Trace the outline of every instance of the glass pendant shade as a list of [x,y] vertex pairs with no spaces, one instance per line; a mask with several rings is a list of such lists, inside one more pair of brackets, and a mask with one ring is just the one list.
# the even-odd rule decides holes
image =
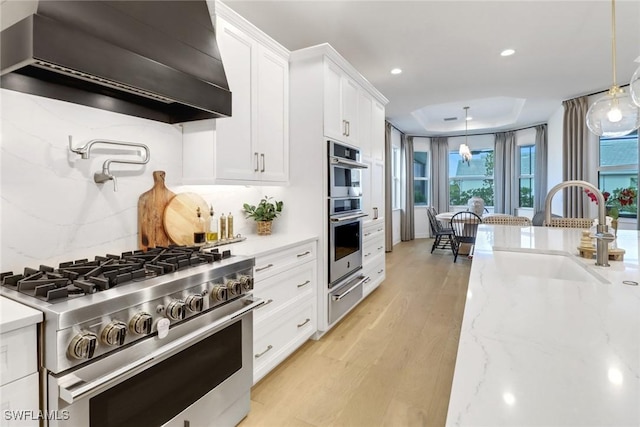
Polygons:
[[464,143],[460,145],[459,150],[459,154],[463,160],[463,162],[468,162],[472,159],[472,154],[467,144]]
[[640,66],[635,72],[631,79],[630,84],[630,88],[629,88],[632,99],[635,104],[640,107]]
[[640,108],[634,102],[629,94],[617,87],[613,87],[608,93],[597,100],[591,105],[587,113],[586,119],[589,130],[598,136],[609,137],[616,137],[623,136],[632,132],[640,127]]

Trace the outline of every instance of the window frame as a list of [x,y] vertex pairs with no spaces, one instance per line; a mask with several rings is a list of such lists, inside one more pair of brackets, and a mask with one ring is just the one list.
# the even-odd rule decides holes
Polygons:
[[[495,199],[495,163],[493,165],[492,175],[464,175],[463,177],[451,176],[451,168],[449,168],[448,185],[450,201],[452,200],[451,193],[451,186],[452,182],[458,182],[474,180],[475,181],[479,180],[483,181],[487,180],[492,182],[491,186],[494,193],[493,197],[494,203],[485,205],[485,207],[492,208],[494,207]],[[485,147],[472,150],[472,154],[474,157],[484,152],[489,153],[493,153],[495,162],[495,147]],[[449,150],[449,161],[452,161],[451,156],[459,156],[459,151]],[[467,207],[466,203],[462,205],[454,205],[450,203],[450,208],[456,208]]]
[[[518,162],[518,208],[521,209],[533,209],[534,207],[535,167],[535,144],[519,145],[518,147],[519,151]],[[531,189],[531,206],[522,206],[521,200],[522,179],[530,179],[532,184]],[[527,174],[522,174],[522,152],[524,148],[529,150],[530,167],[529,170],[533,173]]]
[[[632,156],[624,157],[635,160],[631,163],[604,166],[601,164],[602,160],[601,155],[602,149],[601,145],[603,141],[612,141],[624,139],[632,139],[635,137],[639,148],[640,146],[640,131],[634,131],[633,133],[620,137],[614,137],[608,138],[602,137],[598,138],[597,155],[597,179],[597,186],[602,191],[606,191],[603,187],[602,181],[603,179],[602,175],[615,175],[616,173],[625,173],[625,175],[630,172],[632,177],[635,175],[636,179],[636,190],[640,190],[638,179],[639,168],[638,157],[638,153],[635,151],[635,157]],[[626,212],[620,212],[620,218],[637,219],[638,215]],[[636,196],[635,204],[637,211],[638,199]]]
[[[415,150],[414,153],[414,165],[415,163],[415,158],[417,153],[425,153],[425,171],[424,176],[417,177],[415,174],[415,167],[414,169],[413,186],[414,190],[411,197],[414,197],[414,206],[430,206],[431,197],[430,178],[430,166],[431,160],[430,151],[422,150]],[[423,203],[417,203],[415,200],[415,185],[417,181],[421,181],[426,183],[425,191],[425,195],[426,201]],[[412,169],[414,166],[412,164]]]
[[401,180],[402,172],[401,151],[400,147],[392,146],[392,209],[401,209],[402,191],[402,178]]

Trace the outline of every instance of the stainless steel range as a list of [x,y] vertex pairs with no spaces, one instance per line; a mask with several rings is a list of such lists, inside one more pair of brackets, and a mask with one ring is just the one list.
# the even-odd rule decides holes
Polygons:
[[197,247],[168,247],[96,257],[94,261],[82,260],[62,263],[56,268],[41,265],[38,269],[26,268],[22,274],[3,273],[1,293],[7,297],[42,311],[45,318],[40,333],[42,384],[46,413],[51,419],[48,425],[101,427],[105,426],[236,425],[249,411],[249,393],[252,382],[252,311],[263,302],[252,298],[254,260],[224,252],[203,253]]

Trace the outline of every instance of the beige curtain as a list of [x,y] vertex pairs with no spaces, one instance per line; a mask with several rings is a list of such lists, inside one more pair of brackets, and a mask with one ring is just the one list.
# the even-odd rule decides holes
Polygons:
[[[588,166],[586,144],[588,140],[588,129],[586,125],[586,115],[588,108],[588,101],[586,96],[563,101],[564,110],[563,131],[563,180],[588,180],[587,171]],[[583,195],[583,189],[578,187],[571,187],[563,190],[563,216],[571,218],[582,218],[586,212],[586,208],[584,205],[586,199]]]
[[547,124],[535,126],[536,132],[535,142],[534,195],[534,212],[544,211],[544,204],[547,192],[548,192],[547,183],[548,144]]
[[392,144],[391,137],[392,127],[389,122],[385,122],[385,203],[385,219],[384,217],[385,225],[385,251],[390,253],[393,249],[393,234],[392,211],[392,167],[390,163],[392,160]]
[[413,171],[414,163],[413,137],[408,137],[402,133],[401,144],[401,148],[404,161],[405,177],[405,204],[401,216],[401,240],[404,241],[413,240],[415,237],[414,210],[414,175]]
[[502,213],[514,215],[515,211],[519,204],[519,192],[517,175],[516,156],[517,149],[516,142],[515,133],[511,131],[507,132],[496,133],[495,137],[494,178],[494,208],[496,213]]
[[449,211],[449,146],[447,137],[433,137],[430,139],[431,161],[431,205],[435,208],[438,213]]

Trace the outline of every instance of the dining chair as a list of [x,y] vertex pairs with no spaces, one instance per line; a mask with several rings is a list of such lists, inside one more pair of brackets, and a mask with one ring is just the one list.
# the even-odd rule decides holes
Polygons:
[[456,262],[458,254],[462,245],[465,244],[470,246],[469,258],[473,257],[473,247],[475,244],[478,226],[482,221],[481,217],[472,212],[463,211],[457,213],[451,218],[450,223],[453,233],[452,245],[451,245],[454,256],[454,263]]
[[497,215],[493,216],[484,217],[482,221],[485,224],[505,225],[520,226],[530,226],[533,224],[529,218],[521,216],[515,216]]
[[594,219],[584,218],[552,218],[550,223],[548,225],[545,221],[544,225],[548,227],[565,228],[573,228],[588,229],[594,225]]
[[453,230],[449,227],[443,226],[442,222],[436,219],[437,211],[430,205],[427,209],[427,214],[432,234],[434,238],[434,242],[431,249],[431,253],[433,253],[434,249],[447,249],[451,248],[452,241],[453,235]]

